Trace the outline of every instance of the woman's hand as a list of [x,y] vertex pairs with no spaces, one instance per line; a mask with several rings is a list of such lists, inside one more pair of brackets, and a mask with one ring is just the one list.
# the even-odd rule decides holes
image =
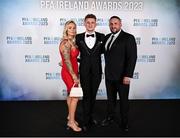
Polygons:
[[73,77],[74,83],[79,84],[80,82],[80,81],[76,75],[71,76]]
[[74,79],[74,83],[79,84],[80,82],[81,81],[77,78],[78,79]]

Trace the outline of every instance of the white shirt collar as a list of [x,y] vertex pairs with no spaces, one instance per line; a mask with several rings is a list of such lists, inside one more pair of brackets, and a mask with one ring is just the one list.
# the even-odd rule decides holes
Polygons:
[[[87,46],[91,49],[94,47],[96,40],[96,36],[95,32],[90,33],[86,32],[85,33],[85,42]],[[87,34],[92,35],[90,34],[94,34],[94,37],[86,37]]]
[[95,32],[90,33],[86,32],[85,33],[85,37],[87,34],[91,34],[89,35],[94,34],[95,38],[96,36]]
[[113,34],[115,38],[120,34],[121,30],[115,34],[112,33],[112,36]]

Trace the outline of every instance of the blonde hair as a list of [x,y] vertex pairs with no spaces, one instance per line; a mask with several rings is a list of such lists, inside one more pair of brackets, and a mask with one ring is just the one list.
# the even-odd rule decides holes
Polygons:
[[[70,20],[66,22],[64,28],[63,32],[63,36],[62,39],[67,39],[68,38],[67,29],[68,31],[68,26],[71,22],[72,23],[76,26],[76,23],[72,20]],[[74,43],[75,41],[75,36],[73,39]]]

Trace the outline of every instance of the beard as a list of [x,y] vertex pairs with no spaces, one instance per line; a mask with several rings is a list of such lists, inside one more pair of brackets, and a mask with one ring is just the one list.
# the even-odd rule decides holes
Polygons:
[[116,29],[111,29],[111,31],[114,35],[115,34],[120,31]]
[[118,33],[118,31],[113,31],[115,32],[111,32],[114,34]]

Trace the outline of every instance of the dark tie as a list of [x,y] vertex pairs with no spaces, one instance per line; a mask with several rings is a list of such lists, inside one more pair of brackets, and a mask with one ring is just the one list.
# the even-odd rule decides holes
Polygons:
[[110,49],[110,46],[114,37],[114,35],[112,35],[110,40],[108,44],[107,45],[107,51],[111,50]]
[[89,36],[94,37],[94,34],[87,34],[86,37],[91,37]]

